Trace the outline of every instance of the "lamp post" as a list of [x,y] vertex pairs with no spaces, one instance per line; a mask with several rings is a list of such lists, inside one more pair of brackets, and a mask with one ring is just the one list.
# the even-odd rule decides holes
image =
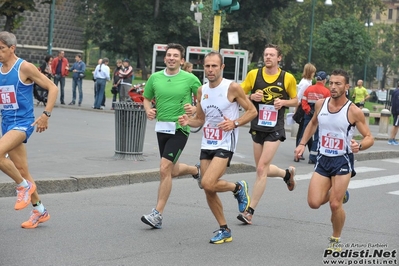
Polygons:
[[197,11],[194,13],[194,17],[198,24],[199,40],[200,47],[202,47],[202,43],[201,30],[200,24],[202,19],[202,14],[200,11],[203,7],[203,5],[202,0],[198,3],[198,2],[195,3],[195,5],[193,1],[191,2],[190,11],[195,12],[193,11]]
[[48,36],[48,43],[47,52],[50,56],[52,54],[53,40],[54,19],[55,7],[55,0],[52,0],[52,2],[50,5],[49,23]]
[[[367,74],[367,65],[369,60],[370,54],[368,53],[365,64],[364,69],[364,84],[366,84]],[[369,35],[370,27],[373,26],[373,22],[370,21],[370,16],[368,16],[367,21],[365,24],[365,25],[367,28],[368,33]]]
[[[310,39],[309,44],[308,62],[311,62],[312,48],[313,39],[314,21],[314,16],[316,0],[312,0],[311,23]],[[325,0],[325,5],[327,5],[331,6],[332,4],[332,0]],[[302,3],[305,1],[303,0],[296,0],[297,2]]]

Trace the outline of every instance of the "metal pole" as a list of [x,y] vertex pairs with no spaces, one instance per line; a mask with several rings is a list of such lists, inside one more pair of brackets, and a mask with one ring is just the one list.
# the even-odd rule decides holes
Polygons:
[[[202,47],[202,41],[201,32],[200,21],[197,21],[198,24],[199,38],[200,47]],[[199,7],[198,2],[196,6],[197,13],[199,13]]]
[[213,37],[213,41],[212,46],[213,50],[218,51],[219,51],[220,41],[220,37],[221,19],[221,14],[219,13],[214,15],[214,20]]
[[311,27],[310,38],[309,47],[308,62],[311,62],[312,48],[313,36],[314,22],[314,18],[315,8],[316,0],[312,0],[312,8],[311,23]]
[[[364,68],[364,80],[363,78],[364,82],[365,86],[366,86],[367,72],[367,64],[369,59],[369,55],[370,55],[368,52],[368,57],[367,55],[366,60]],[[370,21],[370,17],[368,17],[367,22],[367,27],[368,33],[369,35]]]
[[50,56],[52,54],[53,38],[53,34],[55,11],[55,0],[52,0],[52,2],[50,6],[49,22],[48,37],[48,45],[47,52]]

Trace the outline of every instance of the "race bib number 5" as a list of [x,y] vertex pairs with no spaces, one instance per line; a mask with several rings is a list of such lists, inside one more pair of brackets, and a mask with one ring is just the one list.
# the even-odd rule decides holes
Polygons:
[[0,109],[8,110],[17,109],[19,108],[16,98],[16,94],[15,89],[13,85],[8,85],[10,86],[1,86],[0,89]]
[[259,126],[274,127],[277,123],[278,111],[273,107],[275,106],[271,105],[260,104],[259,107],[258,124]]

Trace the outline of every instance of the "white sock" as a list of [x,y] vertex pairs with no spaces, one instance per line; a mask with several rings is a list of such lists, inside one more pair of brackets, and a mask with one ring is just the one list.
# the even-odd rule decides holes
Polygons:
[[43,204],[39,203],[38,205],[33,207],[34,209],[38,211],[38,212],[42,214],[43,212],[44,214],[45,209]]
[[25,188],[29,187],[29,185],[25,179],[23,179],[23,181],[19,184],[16,186],[21,186]]

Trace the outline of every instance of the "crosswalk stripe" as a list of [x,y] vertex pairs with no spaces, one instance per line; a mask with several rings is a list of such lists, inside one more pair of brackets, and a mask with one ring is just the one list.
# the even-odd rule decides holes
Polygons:
[[399,175],[392,175],[390,176],[385,176],[367,179],[359,180],[354,180],[349,183],[349,189],[354,189],[368,187],[380,185],[390,184],[399,182]]
[[[386,170],[381,168],[367,167],[355,167],[356,174],[357,173],[364,173],[377,171],[381,171]],[[313,173],[312,171],[311,173],[299,175],[296,175],[295,179],[299,181],[300,180],[307,180],[311,178]]]
[[399,158],[395,158],[397,159],[388,159],[380,160],[384,162],[395,163],[399,163]]
[[388,194],[399,195],[399,190],[397,191],[388,192]]

